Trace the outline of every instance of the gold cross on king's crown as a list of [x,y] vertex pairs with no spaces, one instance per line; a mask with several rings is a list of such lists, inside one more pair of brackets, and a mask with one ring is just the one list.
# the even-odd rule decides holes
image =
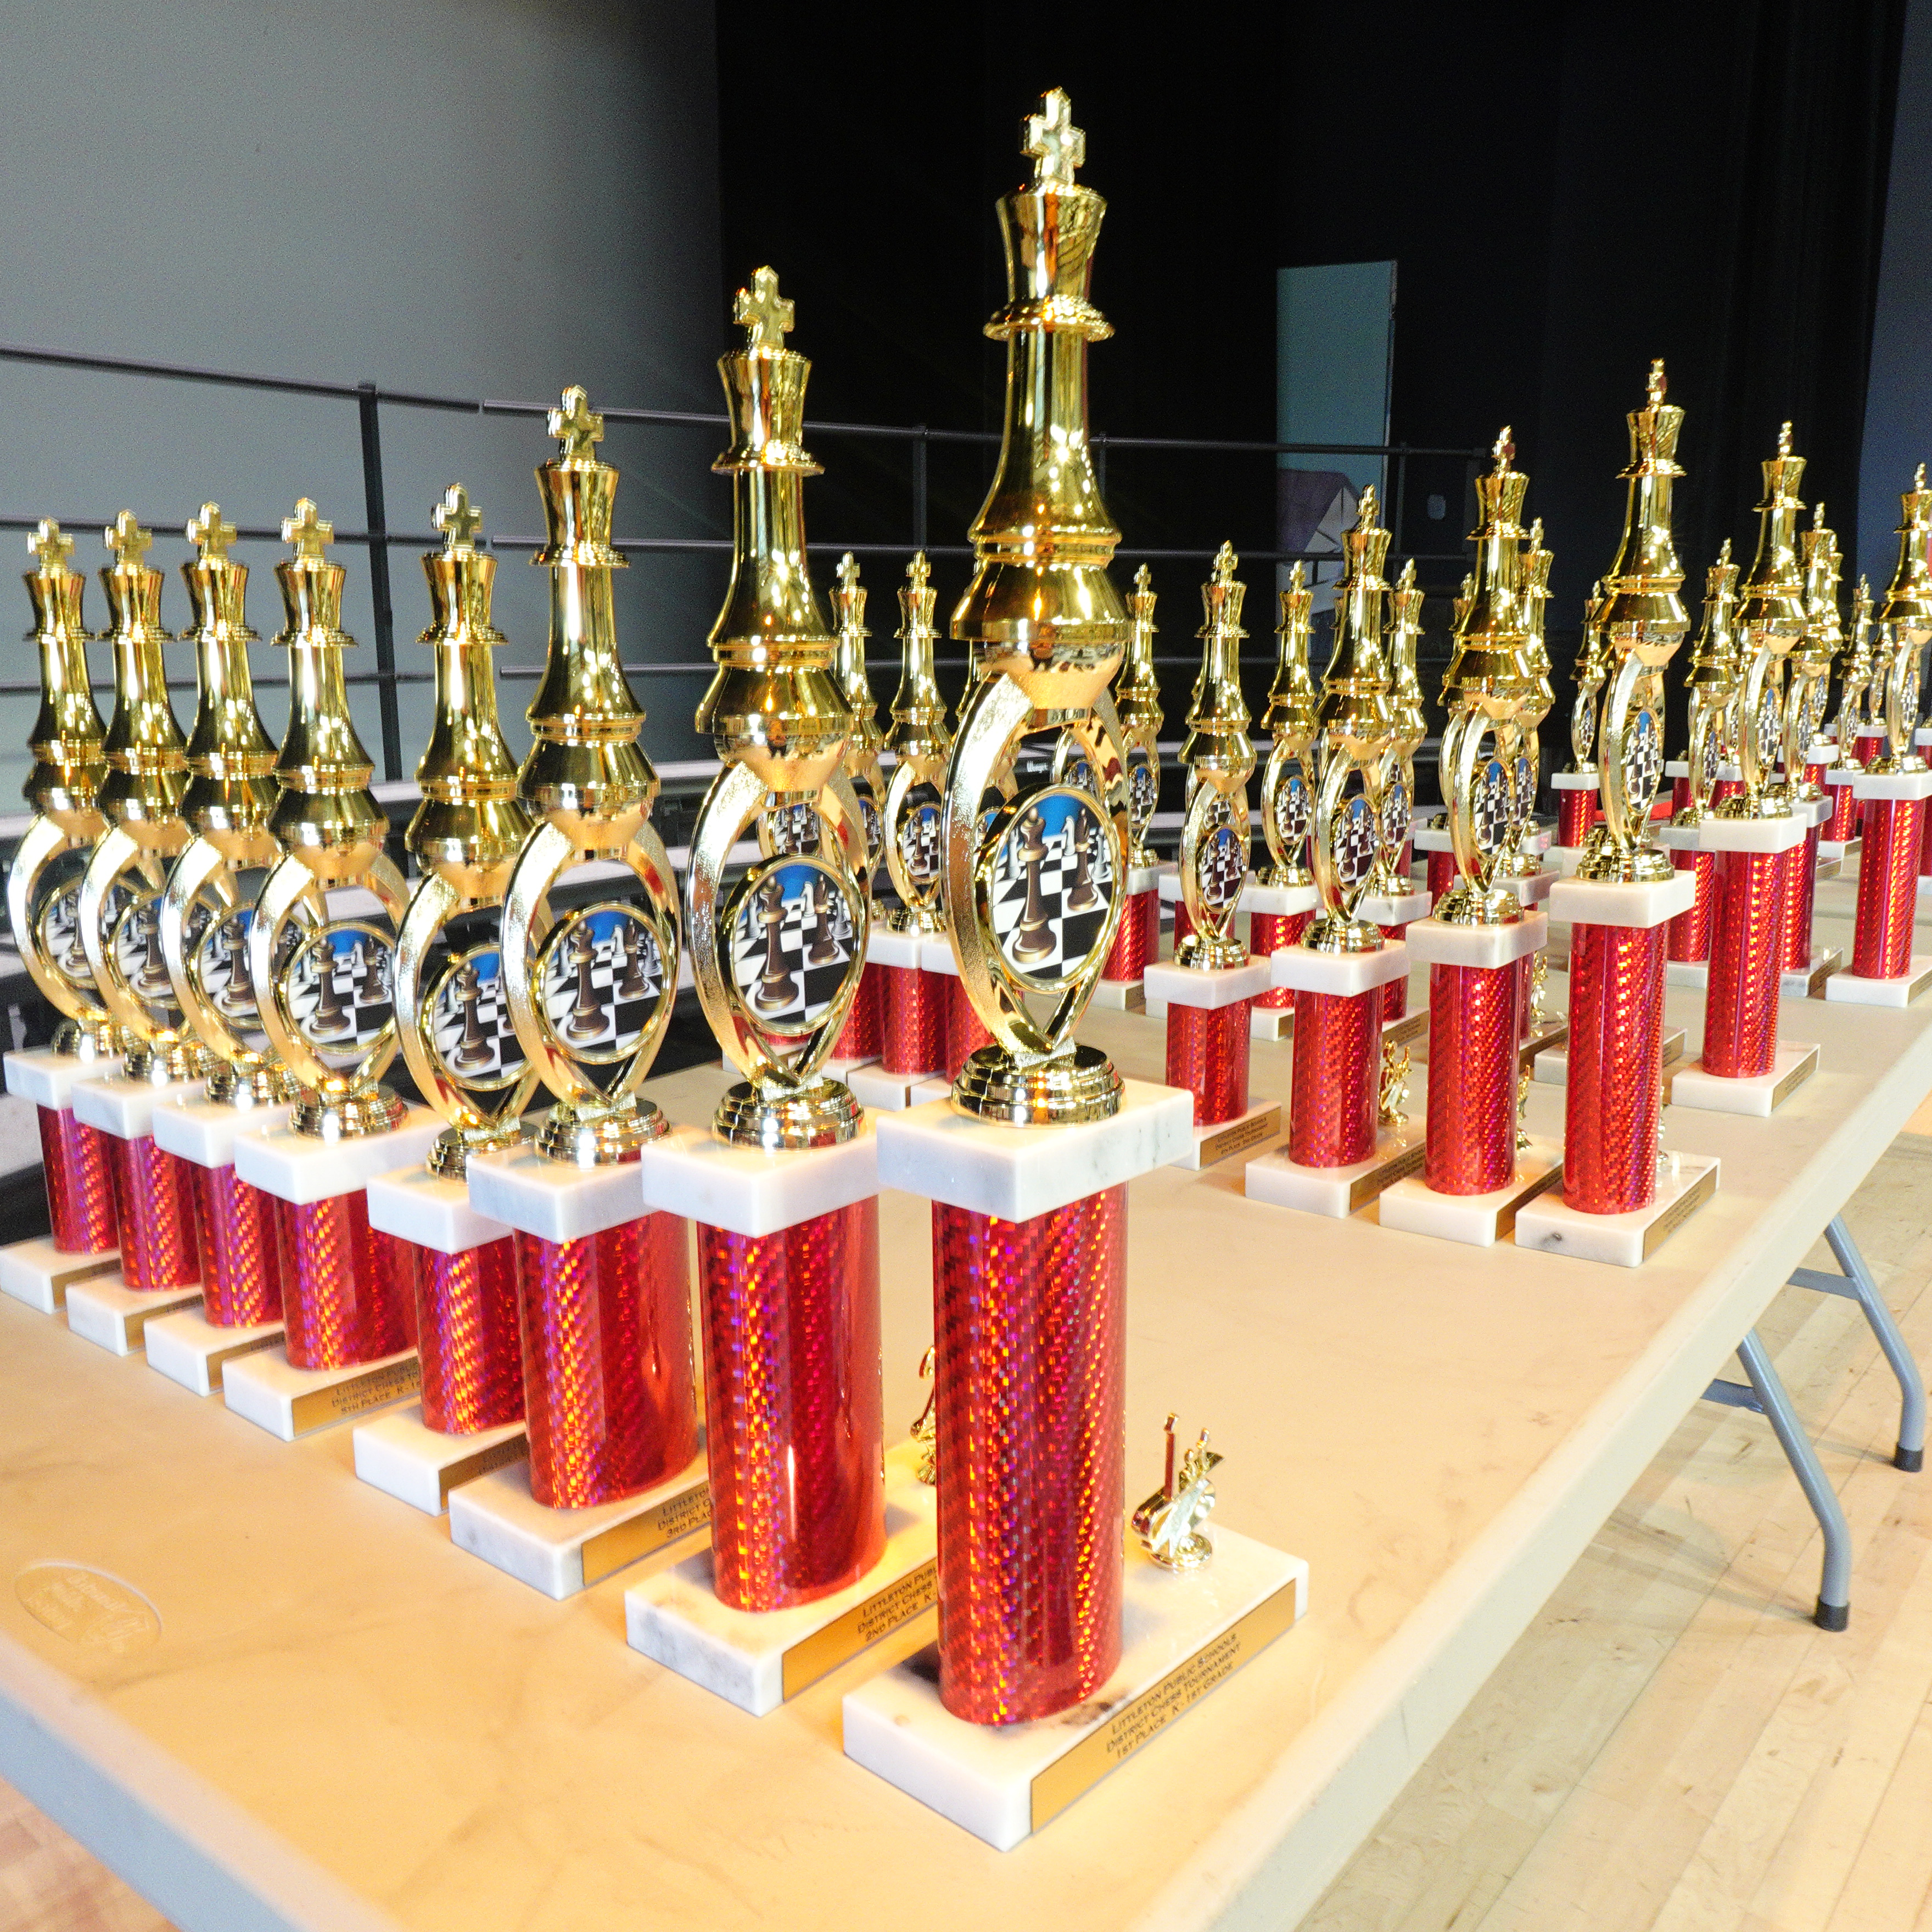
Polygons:
[[1043,95],[1040,112],[1026,118],[1022,152],[1036,160],[1034,187],[1070,188],[1075,185],[1076,172],[1085,161],[1085,135],[1072,121],[1070,100],[1064,91],[1056,88]]
[[202,504],[199,515],[188,522],[184,532],[187,539],[197,546],[200,559],[205,562],[225,560],[229,547],[236,536],[236,526],[222,519],[218,504],[211,502]]
[[930,567],[923,550],[916,552],[908,566],[907,574],[910,586],[916,592],[925,590],[929,584]]
[[1239,560],[1229,541],[1224,540],[1216,554],[1213,563],[1213,576],[1216,584],[1226,584],[1232,583]]
[[854,554],[848,550],[842,556],[836,573],[841,587],[849,592],[857,587],[860,578],[860,570]]
[[475,540],[483,522],[479,509],[472,506],[464,485],[452,484],[432,513],[433,525],[446,537],[446,554],[454,557],[476,554]]
[[585,388],[574,384],[562,392],[561,406],[548,412],[548,433],[561,443],[560,459],[565,461],[595,460],[594,446],[604,439],[604,418],[590,410]]
[[778,274],[768,266],[760,267],[754,273],[750,288],[737,291],[734,307],[734,321],[747,328],[747,349],[753,353],[776,354],[784,351],[783,336],[794,328],[795,302],[779,297]]
[[28,542],[28,548],[42,574],[56,577],[65,573],[74,545],[74,538],[64,533],[56,520],[42,519]]
[[140,526],[134,512],[124,509],[119,513],[113,526],[103,531],[104,544],[114,555],[117,567],[139,567],[152,542],[152,534]]
[[333,537],[332,524],[322,519],[313,501],[304,497],[298,501],[294,515],[283,520],[280,530],[283,541],[292,545],[296,560],[320,559]]

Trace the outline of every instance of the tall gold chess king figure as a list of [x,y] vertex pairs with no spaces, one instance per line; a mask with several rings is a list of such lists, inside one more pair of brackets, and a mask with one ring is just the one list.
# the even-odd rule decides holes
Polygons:
[[[1008,352],[1004,434],[996,476],[972,530],[976,568],[950,622],[984,674],[970,695],[946,773],[942,832],[945,910],[961,980],[993,1040],[967,1058],[948,1102],[878,1117],[880,1180],[933,1199],[938,1488],[939,1694],[946,1709],[974,1723],[1005,1724],[1066,1710],[1105,1682],[1121,1654],[1125,1180],[1186,1150],[1189,1096],[1124,1084],[1105,1054],[1072,1039],[1117,928],[1130,820],[1120,733],[1107,686],[1129,639],[1130,616],[1106,568],[1119,536],[1102,502],[1087,441],[1088,346],[1112,332],[1088,293],[1105,202],[1075,178],[1084,140],[1058,91],[1026,125],[1034,178],[1000,202],[1010,298],[987,327]],[[1055,764],[1084,787],[1014,759],[1022,736],[1046,730],[1070,734],[1073,749]]]
[[0,1254],[0,1288],[50,1313],[64,1294],[64,1276],[88,1260],[111,1266],[118,1234],[106,1137],[75,1118],[71,1093],[76,1078],[106,1070],[122,1049],[118,1029],[104,1006],[81,943],[76,913],[81,874],[106,825],[97,797],[106,770],[103,724],[90,691],[82,607],[86,578],[68,564],[74,542],[52,520],[43,520],[27,544],[35,566],[24,576],[34,612],[41,701],[28,740],[34,764],[22,792],[33,812],[8,874],[8,909],[15,946],[34,987],[61,1016],[50,1048],[5,1055],[8,1090],[36,1105],[51,1228],[51,1253],[28,1252],[27,1244]]
[[[645,718],[623,672],[614,618],[612,578],[624,561],[610,542],[618,472],[596,453],[604,429],[581,388],[570,388],[548,419],[559,451],[537,469],[548,539],[532,561],[550,572],[550,628],[544,674],[529,714],[535,740],[520,775],[523,797],[539,814],[507,881],[500,965],[517,1045],[556,1099],[533,1152],[487,1154],[469,1162],[470,1198],[477,1211],[515,1230],[529,1443],[528,1496],[560,1511],[640,1497],[680,1479],[697,1447],[685,1226],[676,1216],[646,1212],[638,1162],[642,1147],[667,1130],[662,1113],[640,1090],[669,1022],[679,979],[680,925],[674,871],[650,818],[658,779],[638,741]],[[570,903],[552,896],[571,873],[594,860],[624,868],[627,892]],[[526,1579],[561,1594],[586,1580],[580,1564],[563,1582],[549,1570]],[[464,1540],[456,1503],[483,1492],[480,1482],[452,1495],[452,1538]]]
[[1164,718],[1153,658],[1156,596],[1149,568],[1144,563],[1136,573],[1130,600],[1132,620],[1130,643],[1114,682],[1113,695],[1121,730],[1128,781],[1130,842],[1119,924],[1103,966],[1099,997],[1105,1004],[1130,1005],[1138,1000],[1146,966],[1158,957],[1160,932],[1159,858],[1147,842],[1159,800],[1162,766],[1159,740]]
[[[836,675],[853,717],[843,766],[857,797],[866,830],[866,850],[862,877],[870,918],[877,919],[876,879],[886,856],[881,802],[886,790],[879,755],[886,740],[879,728],[866,662],[866,590],[860,582],[859,566],[849,550],[838,565],[835,598],[838,640],[834,662]],[[832,1058],[847,1065],[876,1059],[883,1049],[884,1019],[884,970],[868,961]]]

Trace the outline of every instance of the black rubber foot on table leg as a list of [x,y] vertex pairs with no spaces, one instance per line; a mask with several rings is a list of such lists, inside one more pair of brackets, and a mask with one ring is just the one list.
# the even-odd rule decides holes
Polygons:
[[1820,1598],[1815,1610],[1813,1620],[1818,1627],[1828,1631],[1843,1631],[1848,1628],[1849,1605],[1829,1605]]
[[1894,1460],[1895,1466],[1904,1472],[1914,1473],[1922,1472],[1924,1453],[1923,1448],[1909,1450],[1900,1446],[1896,1450]]

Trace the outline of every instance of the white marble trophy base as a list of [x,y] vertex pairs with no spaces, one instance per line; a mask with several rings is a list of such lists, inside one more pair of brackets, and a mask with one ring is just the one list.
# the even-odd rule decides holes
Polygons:
[[1819,848],[1818,876],[1820,879],[1840,875],[1845,857],[1862,852],[1862,837],[1856,837],[1844,842],[1821,837]]
[[1284,917],[1317,911],[1319,905],[1319,895],[1313,884],[1284,886],[1258,884],[1251,876],[1244,886],[1240,904],[1242,912]]
[[735,1610],[721,1603],[715,1592],[713,1552],[707,1548],[629,1588],[625,1597],[627,1640],[631,1647],[754,1716],[764,1715],[878,1640],[931,1607],[936,1601],[936,1492],[916,1474],[918,1449],[910,1443],[897,1445],[886,1456],[886,1546],[879,1562],[855,1583],[811,1603],[760,1613]]
[[[1696,824],[1694,850],[1712,853],[1741,853],[1766,855],[1780,854],[1804,844],[1810,826],[1808,814],[1794,813],[1779,818],[1744,820],[1708,817]],[[1687,872],[1682,876],[1694,881],[1694,874]]]
[[1860,800],[1886,800],[1907,801],[1932,799],[1932,770],[1879,774],[1868,770],[1857,775],[1853,783],[1854,797]]
[[1724,1078],[1706,1071],[1701,1058],[1683,1065],[1672,1076],[1671,1098],[1672,1106],[1766,1118],[1800,1085],[1817,1070],[1820,1049],[1815,1045],[1781,1046],[1776,1052],[1772,1070],[1763,1076],[1744,1078]]
[[1425,888],[1390,894],[1378,893],[1364,895],[1357,907],[1360,916],[1382,927],[1406,926],[1429,915],[1433,902]]
[[1120,1011],[1139,1011],[1145,1010],[1145,997],[1142,980],[1115,980],[1102,978],[1096,982],[1090,1004],[1100,1009]]
[[1912,954],[1906,975],[1894,980],[1870,977],[1842,970],[1832,975],[1825,983],[1824,998],[1830,1001],[1899,1007],[1905,1006],[1932,985],[1932,956]]
[[76,1120],[122,1140],[139,1139],[152,1135],[154,1116],[158,1106],[196,1101],[201,1098],[204,1083],[200,1080],[175,1081],[158,1085],[117,1076],[105,1078],[97,1072],[90,1078],[75,1082],[71,1090],[71,1103]]
[[1170,1004],[1180,1004],[1213,1010],[1253,998],[1269,990],[1272,983],[1268,956],[1250,958],[1241,965],[1221,969],[1178,966],[1167,962],[1149,963],[1143,981],[1146,1011],[1150,1017],[1164,1018]]
[[[1540,1052],[1533,1063],[1533,1078],[1538,1083],[1563,1086],[1567,1084],[1568,1050],[1567,1039],[1563,1043]],[[1685,1048],[1687,1036],[1685,1028],[1666,1028],[1662,1038],[1661,1064],[1666,1071],[1682,1060]]]
[[1126,1557],[1122,1604],[1123,1648],[1120,1666],[1083,1705],[1049,1718],[1005,1726],[976,1725],[952,1715],[939,1701],[936,1651],[930,1646],[851,1693],[843,1700],[844,1748],[847,1756],[999,1850],[1010,1850],[1076,1801],[1114,1767],[1292,1625],[1306,1609],[1307,1564],[1234,1532],[1210,1525],[1215,1553],[1205,1568],[1190,1573],[1167,1570],[1133,1548]]
[[1294,1162],[1280,1149],[1248,1162],[1244,1172],[1244,1191],[1247,1198],[1331,1218],[1346,1218],[1423,1166],[1426,1152],[1424,1122],[1415,1118],[1396,1128],[1379,1128],[1374,1154],[1366,1160],[1331,1168],[1306,1166]]
[[869,1111],[898,1112],[950,1097],[952,1085],[942,1072],[901,1074],[886,1072],[880,1065],[856,1069],[846,1082],[856,1100]]
[[367,1363],[332,1369],[300,1370],[289,1364],[284,1351],[278,1348],[244,1357],[224,1366],[222,1389],[228,1409],[286,1442],[416,1394],[421,1384],[420,1364],[415,1350],[408,1349]]
[[293,1205],[310,1204],[356,1192],[378,1176],[406,1166],[421,1164],[446,1124],[440,1115],[425,1106],[411,1105],[398,1126],[382,1132],[334,1141],[297,1133],[286,1125],[237,1136],[233,1142],[233,1162],[238,1178]]
[[242,1357],[274,1348],[281,1342],[285,1330],[282,1322],[224,1327],[210,1323],[199,1309],[186,1308],[148,1321],[144,1334],[148,1365],[196,1395],[207,1397],[224,1389],[225,1365]]
[[1292,1005],[1285,1007],[1264,1007],[1257,1004],[1250,1008],[1250,1031],[1251,1040],[1289,1041],[1292,1037],[1295,1021],[1295,1008]]
[[[830,1078],[844,1082],[855,1070],[874,1064],[880,1056],[874,1054],[848,1057],[832,1057],[821,1063],[821,1070]],[[736,1078],[742,1077],[734,1064],[725,1060],[720,1064]]]
[[6,1090],[10,1094],[58,1112],[72,1108],[71,1090],[80,1081],[102,1081],[119,1073],[124,1064],[119,1056],[86,1059],[44,1048],[7,1052],[3,1058]]
[[1372,951],[1354,953],[1317,952],[1298,942],[1268,956],[1273,986],[1341,997],[1355,997],[1396,980],[1406,978],[1409,968],[1409,952],[1406,940],[1391,940]]
[[358,1425],[352,1433],[355,1468],[358,1479],[428,1515],[443,1514],[452,1490],[528,1456],[525,1424],[520,1420],[467,1433],[445,1433],[425,1426],[418,1402]]
[[1472,926],[1448,923],[1432,918],[1420,920],[1411,926],[1405,938],[1416,961],[1426,967],[1436,964],[1494,970],[1541,950],[1547,944],[1549,922],[1546,914],[1536,910],[1508,925]]
[[1126,1078],[1119,1111],[1110,1119],[1086,1123],[1018,1126],[976,1118],[948,1104],[925,1106],[877,1121],[879,1184],[1009,1222],[1024,1222],[1176,1162],[1187,1151],[1192,1138],[1192,1095],[1186,1090]]
[[628,1564],[709,1525],[712,1504],[705,1454],[701,1446],[688,1465],[665,1480],[633,1496],[581,1509],[554,1508],[537,1503],[531,1495],[526,1459],[493,1471],[448,1492],[448,1503],[452,1543],[557,1601],[579,1593]]
[[71,1286],[112,1273],[118,1276],[120,1261],[118,1248],[88,1255],[69,1254],[56,1249],[50,1239],[36,1238],[0,1247],[0,1292],[40,1312],[50,1315],[60,1310]]
[[1702,991],[1707,989],[1708,977],[1708,961],[1666,961],[1666,984]]
[[70,1331],[116,1355],[126,1356],[143,1349],[145,1325],[151,1318],[200,1306],[203,1298],[200,1284],[142,1292],[127,1288],[118,1270],[111,1276],[100,1276],[70,1285],[64,1302]]
[[1504,1187],[1479,1195],[1458,1196],[1432,1191],[1420,1176],[1413,1175],[1395,1183],[1382,1194],[1378,1207],[1381,1226],[1479,1246],[1490,1246],[1514,1227],[1519,1210],[1561,1178],[1562,1148],[1552,1142],[1538,1140],[1518,1150],[1514,1172]]
[[372,1229],[448,1256],[467,1252],[511,1236],[514,1231],[507,1224],[478,1213],[471,1203],[466,1181],[436,1174],[420,1164],[370,1178],[367,1186],[367,1207]]
[[1559,1183],[1518,1210],[1514,1244],[1521,1248],[1627,1268],[1637,1267],[1718,1190],[1720,1163],[1715,1156],[1660,1155],[1656,1198],[1649,1207],[1627,1213],[1601,1215],[1582,1213],[1568,1204]]
[[640,1161],[646,1208],[676,1214],[748,1238],[760,1238],[876,1196],[878,1188],[878,1140],[869,1120],[850,1141],[832,1147],[776,1152],[728,1145],[704,1127],[681,1126],[644,1148]]
[[1213,1125],[1196,1125],[1192,1129],[1193,1147],[1172,1164],[1186,1168],[1201,1170],[1244,1154],[1251,1156],[1280,1141],[1283,1132],[1280,1102],[1259,1102],[1236,1118]]
[[1780,992],[1784,998],[1827,998],[1825,989],[1828,980],[1840,970],[1844,956],[1840,947],[1813,946],[1808,965],[1802,970],[1786,970],[1780,974]]
[[232,1164],[234,1144],[241,1136],[260,1136],[285,1126],[291,1109],[285,1105],[242,1108],[184,1095],[154,1106],[151,1130],[158,1148],[204,1168],[217,1168]]
[[640,1164],[626,1161],[585,1169],[550,1160],[528,1146],[512,1151],[473,1156],[467,1162],[468,1196],[478,1214],[554,1244],[584,1239],[640,1218],[645,1214]]
[[1680,870],[1667,880],[1626,883],[1564,878],[1552,887],[1546,910],[1552,921],[1573,925],[1592,924],[1651,929],[1690,909],[1696,902],[1695,874]]

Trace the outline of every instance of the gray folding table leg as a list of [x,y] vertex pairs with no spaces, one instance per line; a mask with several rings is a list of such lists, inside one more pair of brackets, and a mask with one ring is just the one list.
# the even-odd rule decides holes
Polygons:
[[1819,1462],[1814,1448],[1798,1421],[1782,1384],[1754,1328],[1738,1344],[1736,1352],[1749,1379],[1750,1387],[1720,1380],[1710,1384],[1705,1398],[1766,1414],[1820,1524],[1824,1544],[1821,1583],[1813,1621],[1827,1630],[1843,1630],[1848,1624],[1850,1552],[1848,1528],[1836,1495]]
[[1924,1380],[1892,1313],[1841,1216],[1834,1216],[1826,1228],[1826,1238],[1843,1272],[1838,1274],[1808,1268],[1798,1269],[1790,1278],[1792,1284],[1856,1300],[1859,1304],[1900,1384],[1902,1396],[1901,1416],[1894,1461],[1897,1468],[1916,1473],[1923,1468],[1927,1402]]

